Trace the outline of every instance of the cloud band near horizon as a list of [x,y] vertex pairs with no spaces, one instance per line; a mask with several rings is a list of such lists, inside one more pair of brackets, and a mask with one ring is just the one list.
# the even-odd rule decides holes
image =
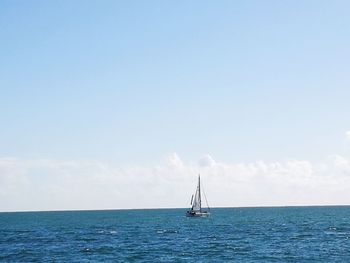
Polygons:
[[338,155],[327,156],[323,162],[314,163],[304,160],[288,160],[272,162],[259,161],[246,163],[226,163],[214,160],[210,155],[205,155],[195,164],[185,163],[175,152],[164,162],[156,166],[148,167],[116,167],[106,163],[94,161],[77,161],[37,159],[0,158],[0,211],[64,210],[99,209],[185,207],[189,206],[189,199],[196,186],[196,178],[199,172],[202,176],[206,193],[210,206],[266,206],[350,204],[350,158]]

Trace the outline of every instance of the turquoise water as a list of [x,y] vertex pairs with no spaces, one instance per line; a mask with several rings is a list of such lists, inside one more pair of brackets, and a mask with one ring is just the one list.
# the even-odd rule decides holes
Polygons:
[[0,262],[82,262],[105,261],[116,262],[183,262],[187,261],[206,262],[350,262],[350,207],[290,207],[288,208],[222,208],[212,209],[212,217],[208,219],[202,218],[188,218],[184,216],[186,209],[126,210],[104,211],[49,212],[0,213]]

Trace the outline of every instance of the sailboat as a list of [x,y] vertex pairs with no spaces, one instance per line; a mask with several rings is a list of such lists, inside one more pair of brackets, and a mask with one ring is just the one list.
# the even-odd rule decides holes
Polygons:
[[186,212],[186,216],[189,217],[208,217],[210,214],[209,210],[210,210],[205,194],[204,192],[204,196],[207,204],[208,210],[208,211],[202,209],[201,187],[200,179],[200,174],[198,177],[198,183],[195,194],[191,196],[191,205],[190,209]]

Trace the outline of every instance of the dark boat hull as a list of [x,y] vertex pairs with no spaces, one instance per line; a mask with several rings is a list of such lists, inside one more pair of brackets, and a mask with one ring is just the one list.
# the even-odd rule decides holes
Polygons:
[[206,211],[200,212],[191,211],[187,211],[186,213],[186,217],[209,217],[210,215],[210,213]]

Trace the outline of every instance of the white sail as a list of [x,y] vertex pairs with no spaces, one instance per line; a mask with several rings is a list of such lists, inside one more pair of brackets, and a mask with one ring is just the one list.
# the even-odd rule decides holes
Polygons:
[[201,198],[200,183],[200,179],[199,177],[198,184],[194,197],[192,205],[192,210],[195,211],[201,211]]
[[197,190],[196,192],[193,203],[192,208],[193,211],[199,211],[201,210],[200,199],[198,192],[199,193]]

